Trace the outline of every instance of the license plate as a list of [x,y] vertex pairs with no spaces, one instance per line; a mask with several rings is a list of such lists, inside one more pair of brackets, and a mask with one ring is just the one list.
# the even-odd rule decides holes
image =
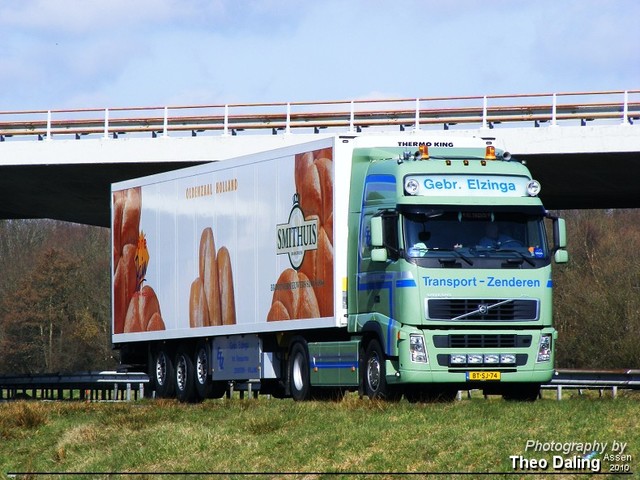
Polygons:
[[466,377],[467,381],[498,381],[501,379],[501,375],[499,371],[472,371],[466,373]]

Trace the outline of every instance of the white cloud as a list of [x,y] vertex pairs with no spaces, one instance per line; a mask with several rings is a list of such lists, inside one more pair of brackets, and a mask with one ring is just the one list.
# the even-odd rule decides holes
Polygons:
[[214,1],[192,0],[96,0],[22,0],[18,2],[7,2],[0,6],[0,24],[6,28],[28,29],[43,33],[69,35],[80,35],[100,33],[107,31],[120,31],[138,27],[151,25],[168,24],[201,18],[222,13],[223,9],[223,2],[219,0]]
[[526,93],[583,89],[636,88],[640,70],[640,45],[633,40],[635,19],[640,16],[640,3],[633,0],[577,0],[565,1],[469,0],[449,1],[425,0],[327,0],[319,3],[299,0],[28,0],[0,4],[0,47],[5,53],[0,59],[0,85],[7,94],[2,109],[96,106],[121,106],[202,103],[302,101],[362,98],[379,96],[420,97]]

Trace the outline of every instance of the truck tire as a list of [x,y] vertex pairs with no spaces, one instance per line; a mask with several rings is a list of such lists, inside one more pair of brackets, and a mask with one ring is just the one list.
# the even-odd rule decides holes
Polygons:
[[154,354],[153,369],[153,380],[157,396],[161,398],[169,398],[173,396],[175,383],[174,380],[174,371],[173,362],[171,358],[164,349],[160,349]]
[[365,393],[371,399],[383,399],[395,401],[400,398],[399,391],[390,387],[387,383],[386,378],[385,356],[378,339],[374,339],[369,342],[365,352],[364,376],[363,381]]
[[196,399],[195,376],[195,370],[193,361],[186,348],[180,347],[176,355],[175,366],[175,386],[177,399],[181,402],[192,402]]
[[194,370],[196,391],[198,400],[203,400],[210,397],[212,393],[212,383],[210,375],[210,352],[208,344],[204,341],[199,343],[196,349]]
[[311,399],[311,390],[309,368],[309,358],[306,344],[299,342],[295,342],[292,347],[289,358],[289,381],[291,397],[297,401],[304,401]]

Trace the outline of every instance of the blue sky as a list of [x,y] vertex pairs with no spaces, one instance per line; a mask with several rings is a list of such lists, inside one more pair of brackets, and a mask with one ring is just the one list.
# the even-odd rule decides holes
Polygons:
[[2,0],[0,8],[0,111],[92,107],[112,107],[395,98],[640,89],[640,44],[637,31],[639,0],[314,0]]

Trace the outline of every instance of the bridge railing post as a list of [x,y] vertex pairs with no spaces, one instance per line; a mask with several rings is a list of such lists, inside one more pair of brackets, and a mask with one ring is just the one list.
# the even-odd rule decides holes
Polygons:
[[104,138],[107,139],[109,135],[109,109],[107,108],[105,109],[104,126]]
[[556,125],[557,127],[557,95],[554,93],[552,97],[552,113],[551,126],[555,127]]
[[223,135],[225,136],[229,136],[229,105],[225,103],[224,110],[224,116]]
[[46,136],[46,140],[51,140],[52,138],[51,127],[52,119],[51,110],[47,110],[47,119]]
[[355,131],[355,125],[354,127],[355,119],[354,103],[353,99],[350,103],[350,117],[349,132],[352,133]]
[[622,124],[624,125],[628,125],[629,123],[629,118],[628,103],[629,99],[628,92],[627,90],[624,91],[623,102],[623,111]]
[[291,104],[287,101],[286,108],[286,117],[285,134],[290,134],[291,132]]
[[165,106],[164,109],[163,128],[163,137],[166,138],[168,137],[168,107]]
[[486,130],[488,123],[487,117],[488,103],[487,96],[485,95],[483,98],[483,102],[482,121],[482,128]]

